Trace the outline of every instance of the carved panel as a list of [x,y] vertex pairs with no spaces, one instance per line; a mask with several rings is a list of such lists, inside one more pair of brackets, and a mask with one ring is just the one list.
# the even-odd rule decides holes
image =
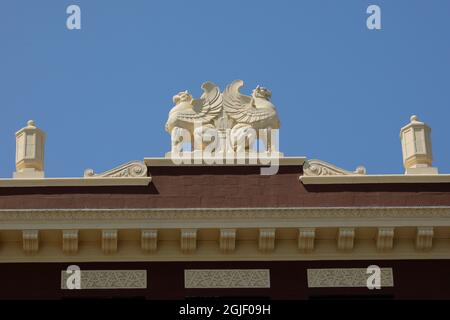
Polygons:
[[141,246],[143,250],[148,251],[156,251],[157,247],[157,238],[158,234],[157,230],[142,230],[141,233]]
[[210,270],[204,269],[206,270],[185,270],[185,288],[261,288],[270,288],[270,271],[267,269],[222,269]]
[[264,228],[259,230],[259,250],[268,252],[274,250],[275,244],[275,229],[273,228]]
[[63,230],[62,233],[62,248],[64,253],[76,253],[78,250],[78,230]]
[[[307,269],[308,288],[345,287],[367,287],[367,279],[371,276],[367,272],[367,268],[331,268],[327,269]],[[393,272],[392,268],[381,268],[381,287],[394,287]]]
[[22,231],[23,245],[23,249],[26,253],[30,253],[37,252],[39,249],[39,231],[37,230],[24,230]]
[[149,220],[190,220],[212,219],[216,220],[243,219],[249,220],[262,219],[301,219],[314,218],[326,219],[330,218],[351,219],[413,219],[417,218],[436,219],[450,219],[450,207],[357,207],[353,208],[329,207],[321,208],[207,208],[173,209],[132,209],[128,208],[120,209],[0,209],[0,222],[46,222],[51,221],[56,222],[78,220],[88,221]]
[[315,228],[301,228],[299,229],[298,242],[298,247],[301,251],[306,252],[308,252],[313,251],[314,247],[315,235]]
[[416,242],[416,249],[426,251],[431,250],[432,246],[432,242],[434,234],[434,230],[433,227],[418,227],[417,229]]
[[220,232],[220,249],[223,251],[234,251],[235,249],[236,235],[236,229],[221,229]]
[[[81,289],[143,289],[147,288],[147,270],[81,270]],[[67,280],[70,275],[64,270],[61,273],[61,289],[65,290],[69,290],[67,287]]]

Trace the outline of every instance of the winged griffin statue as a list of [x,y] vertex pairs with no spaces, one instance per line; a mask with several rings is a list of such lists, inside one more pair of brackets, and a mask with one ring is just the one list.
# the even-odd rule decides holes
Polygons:
[[[240,89],[244,84],[242,80],[235,80],[224,90],[224,109],[227,114],[234,122],[231,131],[231,135],[232,145],[235,150],[240,151],[239,148],[243,148],[248,149],[256,139],[260,139],[264,144],[267,151],[274,151],[271,139],[271,129],[280,129],[280,124],[275,107],[271,102],[271,92],[266,88],[258,86],[254,89],[251,96],[247,96],[240,93]],[[249,142],[244,144],[236,143],[244,137],[242,136],[248,136]]]
[[[215,128],[214,122],[222,113],[222,95],[219,88],[213,82],[206,82],[201,86],[204,92],[199,99],[195,99],[190,95],[188,91],[180,92],[172,98],[175,105],[169,112],[169,117],[165,126],[166,131],[171,134],[172,142],[172,150],[178,147],[180,143],[187,142],[182,139],[184,132],[182,131],[187,131],[189,137],[197,135],[202,135],[205,130]],[[194,146],[192,139],[190,144]]]
[[[229,141],[219,143],[220,147],[216,150],[224,150],[229,148],[233,151],[248,151],[259,138],[264,144],[267,151],[273,151],[274,146],[271,141],[271,129],[280,129],[280,124],[275,107],[271,101],[271,93],[268,89],[258,86],[253,91],[251,96],[241,94],[239,90],[243,87],[243,80],[236,80],[229,85],[222,94],[217,86],[211,82],[206,82],[201,86],[204,92],[199,99],[194,99],[187,91],[181,92],[173,97],[174,107],[170,110],[168,119],[165,128],[167,132],[171,134],[172,142],[172,151],[179,150],[180,144],[186,142],[185,136],[189,138],[194,150],[202,150],[205,146],[202,137],[210,130],[215,131],[215,137],[222,141],[229,139]],[[195,143],[199,137],[201,143]]]

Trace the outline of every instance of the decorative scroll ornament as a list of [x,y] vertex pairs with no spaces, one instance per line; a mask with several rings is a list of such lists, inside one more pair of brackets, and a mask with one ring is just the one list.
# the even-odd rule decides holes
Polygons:
[[99,177],[147,177],[147,167],[143,161],[132,161],[102,173],[97,174],[96,175],[92,169],[86,169],[84,173],[84,178]]
[[321,160],[309,160],[304,162],[303,168],[304,176],[320,176],[343,175],[365,175],[366,171],[365,167],[359,166],[354,172],[348,171]]

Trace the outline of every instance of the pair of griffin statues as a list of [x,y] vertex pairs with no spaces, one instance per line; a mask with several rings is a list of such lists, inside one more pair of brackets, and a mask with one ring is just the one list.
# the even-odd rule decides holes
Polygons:
[[[174,107],[170,110],[168,119],[164,129],[171,134],[172,142],[172,151],[180,147],[181,143],[190,142],[193,150],[201,150],[218,138],[216,150],[248,151],[258,139],[263,143],[266,151],[273,152],[276,147],[272,137],[273,129],[280,129],[280,123],[275,106],[271,102],[271,93],[268,89],[258,86],[254,89],[251,96],[241,94],[240,90],[244,84],[242,80],[236,80],[227,86],[222,94],[220,88],[212,82],[206,82],[202,85],[203,93],[199,99],[194,99],[188,91],[181,92],[173,97]],[[189,137],[190,141],[185,141],[184,137]],[[205,135],[209,135],[209,139],[204,139]],[[204,140],[210,140],[207,144]],[[226,144],[219,141],[227,141]],[[240,141],[245,141],[243,145]]]

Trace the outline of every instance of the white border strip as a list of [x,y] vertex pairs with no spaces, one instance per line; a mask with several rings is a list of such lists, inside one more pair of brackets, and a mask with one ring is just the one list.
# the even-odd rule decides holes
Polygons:
[[323,176],[300,176],[299,179],[304,185],[339,184],[388,184],[401,183],[399,184],[408,183],[450,183],[450,174],[439,174],[437,175],[345,175]]

